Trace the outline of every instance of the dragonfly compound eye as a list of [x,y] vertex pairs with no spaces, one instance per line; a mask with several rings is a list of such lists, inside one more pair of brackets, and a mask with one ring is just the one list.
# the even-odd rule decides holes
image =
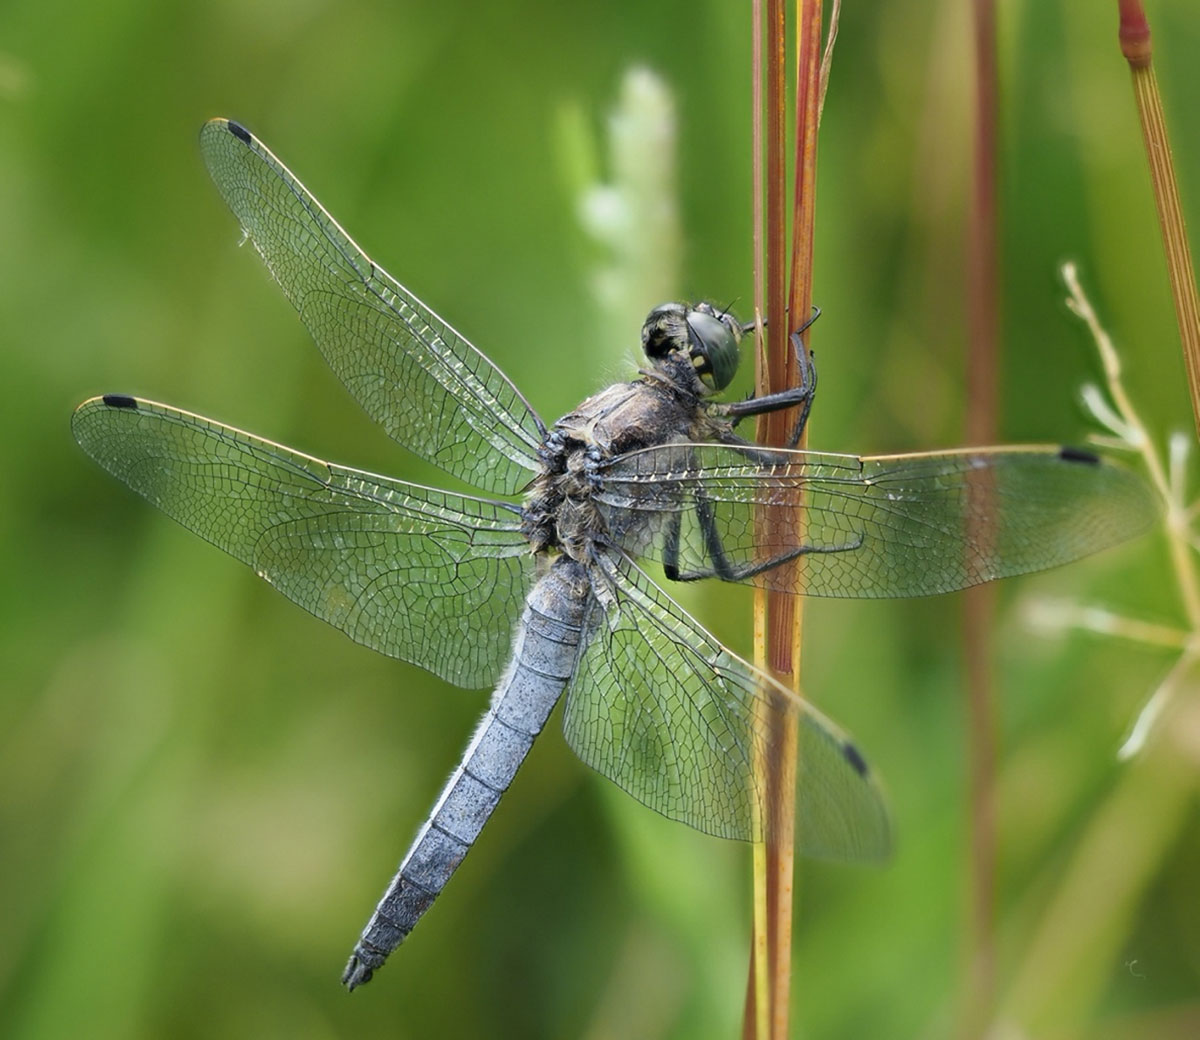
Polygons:
[[688,330],[689,352],[701,380],[714,391],[720,391],[729,385],[735,374],[739,363],[738,343],[740,336],[740,328],[730,316],[697,309],[689,312],[686,318]]

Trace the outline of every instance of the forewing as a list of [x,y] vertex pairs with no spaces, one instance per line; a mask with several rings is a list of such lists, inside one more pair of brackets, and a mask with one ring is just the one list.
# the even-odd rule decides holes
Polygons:
[[447,681],[471,688],[492,685],[507,660],[513,625],[531,580],[532,563],[516,509],[508,504],[443,492],[337,466],[195,415],[145,400],[110,395],[85,402],[74,413],[71,427],[78,442],[103,467],[189,529],[236,557],[299,605],[368,647],[426,668]]
[[[703,577],[714,571],[715,544],[724,558],[725,572],[710,575],[752,581],[773,589],[833,597],[879,598],[943,593],[998,578],[1056,566],[1103,549],[1146,530],[1158,510],[1146,484],[1132,472],[1079,450],[1045,447],[981,449],[939,453],[865,457],[714,444],[667,444],[630,453],[598,468],[596,498],[614,540],[640,554],[677,559],[680,573]],[[774,566],[753,574],[756,565],[796,557],[798,566]]]
[[807,856],[872,861],[888,855],[891,829],[883,796],[865,761],[843,733],[811,705],[760,672],[718,642],[643,573],[627,556],[601,553],[591,571],[595,596],[585,622],[584,641],[566,699],[563,724],[567,741],[580,758],[643,803],[666,816],[722,838],[753,839],[762,834],[761,821],[774,820],[774,807],[766,805],[755,760],[755,734],[778,733],[777,723],[792,715],[798,723],[797,845]]
[[214,118],[202,128],[200,140],[205,162],[217,187],[305,324],[331,367],[364,409],[404,446],[473,485],[501,494],[517,493],[538,469],[537,450],[545,434],[544,425],[510,381],[488,358],[363,253],[324,208],[262,143],[237,123]]

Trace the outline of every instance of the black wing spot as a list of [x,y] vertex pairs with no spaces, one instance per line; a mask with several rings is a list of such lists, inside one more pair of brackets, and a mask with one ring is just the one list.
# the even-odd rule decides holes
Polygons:
[[1081,463],[1091,465],[1099,465],[1101,461],[1097,455],[1089,451],[1068,446],[1062,446],[1059,451],[1059,458],[1065,461]]
[[869,771],[869,767],[865,759],[853,743],[847,741],[842,744],[842,751],[844,756],[849,763],[861,777],[867,777]]
[[248,145],[252,143],[253,139],[249,131],[245,129],[242,125],[232,120],[228,120],[227,125],[231,134]]
[[136,399],[127,395],[113,394],[107,394],[102,397],[103,402],[106,406],[114,408],[135,410],[139,407]]

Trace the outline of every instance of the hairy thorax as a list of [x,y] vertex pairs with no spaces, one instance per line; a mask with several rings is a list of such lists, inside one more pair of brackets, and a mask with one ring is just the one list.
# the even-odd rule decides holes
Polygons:
[[593,499],[597,468],[613,457],[649,446],[676,441],[710,439],[712,432],[704,407],[695,393],[680,389],[677,383],[651,375],[632,382],[616,384],[589,398],[556,422],[540,451],[544,469],[533,481],[525,507],[523,528],[534,552],[560,551],[583,563],[589,560],[591,543],[604,537],[606,527]]

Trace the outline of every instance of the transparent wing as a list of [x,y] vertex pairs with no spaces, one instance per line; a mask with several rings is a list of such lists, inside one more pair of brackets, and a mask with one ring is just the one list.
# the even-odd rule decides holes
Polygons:
[[199,139],[206,164],[219,190],[339,378],[364,409],[403,445],[463,480],[495,493],[517,493],[538,469],[537,450],[545,434],[544,424],[504,374],[481,352],[365,255],[312,195],[264,145],[238,124],[217,118],[204,125]]
[[512,628],[531,580],[532,563],[515,508],[505,503],[446,493],[334,465],[187,412],[140,399],[111,395],[86,401],[75,411],[71,426],[78,442],[99,464],[180,523],[242,561],[295,602],[364,645],[418,665],[451,682],[472,688],[492,685],[508,659]]
[[883,795],[861,755],[845,735],[818,711],[721,645],[624,555],[602,554],[591,571],[595,596],[585,621],[584,641],[567,696],[564,718],[565,738],[581,759],[640,801],[668,817],[719,837],[751,839],[762,833],[757,822],[775,818],[756,783],[754,732],[788,714],[798,721],[797,845],[807,856],[870,861],[886,857],[890,848],[890,825]]
[[[979,449],[927,454],[864,457],[713,444],[669,444],[629,453],[597,468],[597,499],[613,540],[635,553],[663,560],[670,576],[752,581],[773,589],[833,597],[899,597],[942,593],[986,581],[1059,565],[1105,548],[1146,530],[1158,510],[1146,484],[1132,472],[1079,450],[1048,447]],[[777,566],[791,558],[797,567]]]

